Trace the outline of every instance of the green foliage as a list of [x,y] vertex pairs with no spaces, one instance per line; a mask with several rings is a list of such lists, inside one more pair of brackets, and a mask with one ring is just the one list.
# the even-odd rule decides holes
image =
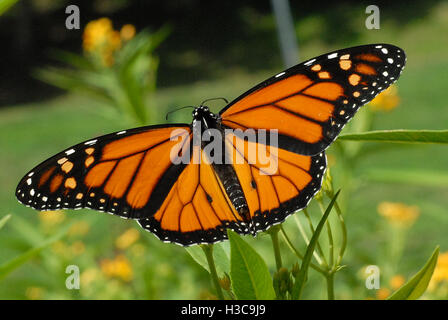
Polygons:
[[338,139],[342,140],[361,141],[386,142],[405,143],[425,143],[444,144],[448,144],[448,130],[385,130],[381,131],[373,131],[360,133],[348,134],[342,134]]
[[430,258],[419,272],[413,276],[410,280],[388,298],[388,300],[415,300],[421,297],[426,290],[433,274],[436,266],[439,253],[439,248],[437,247],[434,251]]
[[58,60],[68,64],[71,68],[60,68],[52,67],[36,70],[35,75],[41,80],[66,90],[87,94],[115,108],[120,114],[128,119],[141,125],[146,124],[149,118],[149,107],[146,102],[156,89],[156,78],[158,66],[158,58],[154,55],[154,51],[163,41],[169,33],[169,28],[165,27],[154,33],[150,33],[144,30],[140,32],[132,39],[124,43],[123,47],[114,53],[112,65],[105,65],[104,61],[97,56],[91,54],[79,55],[68,52],[54,51],[53,55]]
[[314,232],[310,242],[309,243],[299,271],[295,279],[295,283],[292,290],[292,299],[300,299],[306,282],[307,278],[308,271],[315,248],[321,232],[326,222],[333,207],[338,196],[340,191],[338,191],[334,196],[331,201],[327,208],[318,225]]
[[[69,226],[67,226],[61,230],[55,235],[43,241],[39,244],[17,256],[5,262],[0,265],[0,281],[1,281],[12,272],[19,267],[40,253],[44,249],[50,245],[64,237],[69,229]],[[10,215],[7,215],[0,220],[0,229],[5,225],[7,221],[10,217]]]
[[8,10],[19,1],[17,0],[0,0],[0,16]]
[[238,299],[243,300],[251,300],[255,299],[262,300],[275,299],[275,292],[272,284],[272,280],[265,262],[261,256],[236,233],[228,229],[228,233],[231,249],[230,277],[232,284],[233,291]]

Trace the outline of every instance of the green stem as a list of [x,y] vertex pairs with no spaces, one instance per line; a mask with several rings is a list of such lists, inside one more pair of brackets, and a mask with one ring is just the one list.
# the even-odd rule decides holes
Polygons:
[[335,299],[334,292],[334,273],[335,272],[331,271],[327,273],[326,278],[327,288],[327,292],[328,300],[333,300]]
[[[330,268],[334,267],[333,262],[334,264],[334,244],[333,235],[330,223],[328,218],[328,220],[326,222],[327,231],[329,247],[329,266]],[[325,209],[323,205],[323,201],[319,199],[318,203],[323,215],[325,213]]]
[[275,258],[276,263],[277,271],[282,267],[282,262],[279,245],[278,237],[278,233],[280,229],[280,228],[276,226],[270,229],[273,231],[269,232],[272,241]]
[[207,259],[208,264],[209,266],[210,274],[216,290],[217,295],[220,300],[224,300],[224,296],[220,285],[216,269],[213,256],[213,246],[212,244],[210,245],[201,245],[201,249],[202,248]]
[[[280,228],[282,235],[286,243],[293,253],[301,260],[303,260],[303,255],[296,249],[287,235],[282,225],[281,224]],[[313,263],[314,262],[310,262],[310,267],[311,267],[318,272],[324,275],[326,275],[325,271],[318,266]]]
[[[326,267],[327,267],[328,269],[329,265],[326,259],[321,246],[320,245],[319,241],[317,241],[316,247],[322,260],[322,264]],[[315,232],[315,230],[313,226],[312,221],[307,211],[307,209],[304,209],[303,211],[308,221],[310,229],[313,235]]]

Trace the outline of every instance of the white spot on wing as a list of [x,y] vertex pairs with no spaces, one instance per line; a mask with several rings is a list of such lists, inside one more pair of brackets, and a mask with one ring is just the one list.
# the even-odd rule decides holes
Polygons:
[[65,151],[66,155],[70,155],[76,152],[75,151],[74,149],[69,149],[71,150],[67,150],[66,153]]
[[310,65],[315,61],[316,61],[316,59],[312,59],[308,61],[303,64],[309,66]]
[[328,55],[328,59],[332,59],[337,57],[338,55],[338,53],[336,52]]
[[276,75],[274,76],[277,78],[283,76],[285,73],[286,72],[282,72]]

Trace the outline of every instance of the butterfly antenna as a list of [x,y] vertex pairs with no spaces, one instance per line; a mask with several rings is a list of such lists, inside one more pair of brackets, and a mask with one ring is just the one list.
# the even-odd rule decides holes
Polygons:
[[183,109],[188,108],[193,108],[193,109],[196,107],[192,106],[184,106],[168,112],[167,113],[165,118],[166,118],[167,121],[168,119],[168,117],[170,114]]
[[214,98],[210,98],[203,101],[200,105],[201,106],[205,105],[203,104],[209,101],[216,100],[224,100],[226,103],[227,104],[229,103],[227,99],[223,97],[218,97]]

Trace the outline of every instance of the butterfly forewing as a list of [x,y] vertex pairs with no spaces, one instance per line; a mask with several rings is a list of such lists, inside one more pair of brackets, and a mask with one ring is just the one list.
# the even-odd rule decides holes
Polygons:
[[406,59],[404,51],[396,46],[385,44],[375,44],[344,49],[314,58],[291,68],[274,76],[250,90],[232,102],[220,112],[224,126],[232,128],[274,129],[279,131],[279,145],[291,151],[306,155],[315,155],[326,149],[335,139],[344,126],[354,115],[359,108],[370,101],[378,94],[398,79],[403,69]]

